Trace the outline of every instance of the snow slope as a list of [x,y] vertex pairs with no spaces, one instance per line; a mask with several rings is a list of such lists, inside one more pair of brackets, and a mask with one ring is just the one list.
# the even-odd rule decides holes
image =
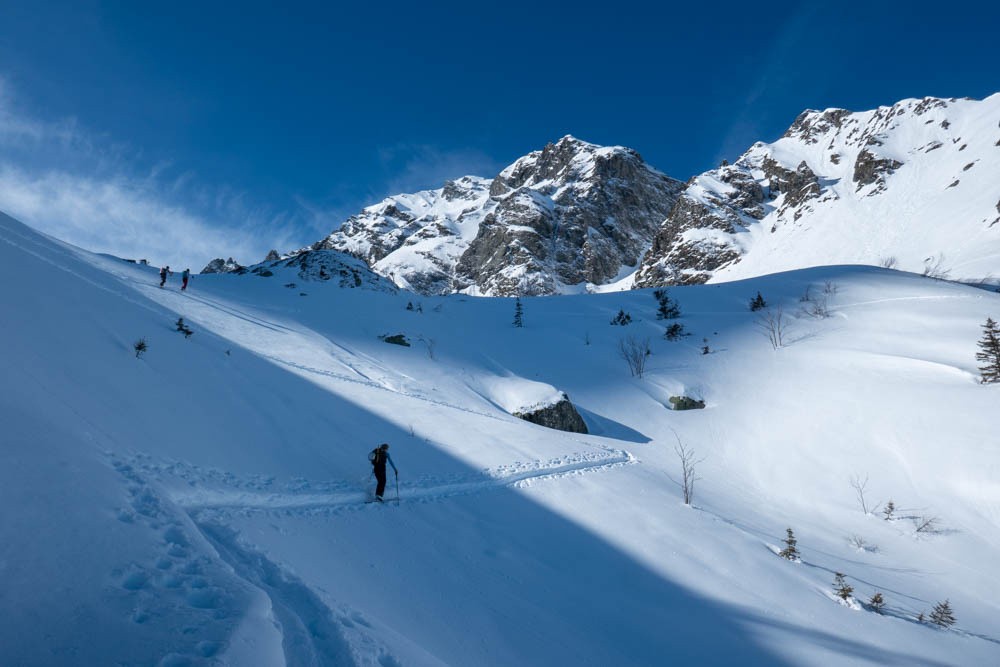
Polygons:
[[983,100],[927,98],[902,100],[896,104],[862,112],[834,109],[804,112],[777,142],[755,144],[734,163],[694,177],[664,225],[638,272],[637,285],[734,280],[812,266],[847,263],[893,266],[902,270],[947,275],[954,279],[996,282],[1000,245],[1000,92]]
[[[525,299],[525,328],[512,328],[513,300],[415,296],[301,280],[296,273],[196,276],[186,294],[173,282],[160,290],[153,270],[75,249],[1,217],[0,274],[4,281],[0,405],[6,463],[0,469],[1,664],[461,665],[506,664],[983,665],[1000,663],[1000,575],[1000,454],[993,436],[999,387],[978,385],[974,357],[981,322],[1000,313],[998,294],[903,273],[856,266],[824,267],[723,284],[674,288],[689,338],[668,343],[649,291]],[[555,390],[567,393],[589,425],[590,436],[556,432],[513,418],[502,408],[538,400]],[[400,504],[364,504],[372,486],[365,453],[385,440],[399,469]],[[790,318],[785,347],[772,350],[745,304],[758,290]],[[697,451],[700,464],[693,508],[681,503],[676,437]],[[616,345],[626,335],[649,337],[652,351],[644,378],[630,377]],[[889,603],[883,616],[832,597],[833,572],[845,572],[860,601],[881,590]],[[868,502],[896,501],[896,520],[861,513],[850,484],[851,475],[869,475]],[[959,621],[950,631],[915,622],[914,617],[947,597]],[[787,527],[796,529],[803,562],[792,563],[775,556]],[[831,316],[820,320],[801,313],[799,297],[811,286],[814,300],[825,297]],[[706,410],[671,412],[667,398],[681,393],[706,400]],[[938,516],[938,531],[917,534],[912,516]],[[634,317],[628,328],[607,324],[620,307]],[[389,345],[378,337],[403,333],[412,346]],[[173,329],[179,316],[196,332],[188,340]],[[142,335],[150,348],[137,359],[131,345]]]

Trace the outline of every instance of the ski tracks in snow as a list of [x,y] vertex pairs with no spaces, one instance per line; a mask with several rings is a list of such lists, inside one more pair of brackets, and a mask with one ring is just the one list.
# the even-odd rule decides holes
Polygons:
[[[227,518],[265,512],[281,516],[330,515],[376,507],[365,504],[367,493],[346,482],[312,482],[296,478],[276,491],[274,478],[259,475],[241,479],[230,473],[179,462],[160,462],[140,453],[127,460],[111,454],[109,463],[123,476],[129,504],[119,510],[119,518],[160,534],[161,553],[149,555],[149,563],[131,563],[114,572],[125,594],[134,598],[133,622],[145,623],[178,613],[165,613],[164,605],[186,609],[181,614],[191,627],[206,628],[210,637],[200,640],[192,631],[167,658],[184,664],[251,659],[263,662],[281,656],[287,665],[356,665],[360,667],[393,667],[401,664],[361,612],[334,603],[244,540],[228,525]],[[544,461],[517,462],[471,474],[421,478],[400,488],[406,503],[425,503],[508,488],[519,488],[542,481],[612,469],[637,461],[627,450],[613,450],[569,455]]]
[[161,535],[159,553],[150,553],[148,562],[133,562],[116,569],[111,575],[132,604],[131,621],[137,624],[155,624],[167,619],[184,626],[167,631],[177,642],[159,664],[274,664],[278,662],[295,666],[352,665],[359,667],[399,666],[399,660],[378,640],[370,622],[360,612],[331,603],[291,573],[239,538],[238,534],[223,523],[202,516],[168,499],[169,494],[148,481],[146,476],[153,468],[141,458],[130,463],[111,455],[110,464],[122,475],[129,502],[117,511],[120,521]]
[[[271,491],[256,478],[244,484],[216,472],[204,471],[174,463],[156,469],[171,475],[180,474],[190,488],[198,486],[198,477],[212,487],[185,491],[174,496],[174,501],[195,517],[268,512],[283,514],[333,514],[365,508],[368,492],[348,483],[314,485],[306,480],[297,480],[293,491]],[[523,488],[538,482],[574,475],[587,474],[628,465],[636,461],[632,454],[622,449],[565,456],[550,460],[508,464],[473,475],[456,475],[446,478],[424,477],[412,482],[405,482],[400,488],[401,497],[407,502],[434,502],[458,496],[474,495],[504,488]],[[221,489],[213,483],[227,478],[229,489]]]

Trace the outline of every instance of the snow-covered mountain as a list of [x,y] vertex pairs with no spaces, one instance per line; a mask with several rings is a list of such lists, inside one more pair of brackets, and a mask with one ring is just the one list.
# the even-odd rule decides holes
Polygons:
[[[0,665],[510,665],[979,666],[999,664],[1000,456],[996,443],[997,385],[979,384],[975,344],[987,315],[1000,320],[1000,294],[875,267],[824,267],[723,284],[673,287],[686,336],[668,341],[650,290],[524,299],[524,327],[512,327],[513,299],[422,297],[394,289],[351,289],[352,280],[312,279],[308,268],[280,259],[260,273],[199,275],[181,293],[173,276],[161,290],[155,269],[69,247],[0,214],[0,308],[10,325],[0,328],[0,507]],[[566,393],[586,423],[588,434],[561,432],[513,416]],[[398,470],[399,504],[365,504],[373,486],[367,452],[387,441]],[[773,349],[746,302],[758,292],[784,316],[784,345]],[[691,506],[682,502],[679,442],[694,452],[697,481]],[[641,376],[633,376],[620,353],[631,341],[649,346]],[[946,630],[927,621],[933,606],[948,599],[958,622]],[[789,527],[798,538],[799,560],[778,557]],[[701,400],[705,409],[674,411],[679,395]],[[799,301],[807,291],[825,302],[822,317]],[[832,589],[838,571],[854,589],[843,601]],[[628,326],[608,323],[620,309],[632,316]],[[878,591],[887,603],[879,614],[867,603]],[[194,334],[177,331],[179,317]]]
[[778,142],[756,144],[734,162],[693,178],[660,229],[635,278],[636,287],[723,281],[818,265],[849,263],[892,266],[906,270],[966,280],[997,279],[1000,261],[1000,93],[983,100],[923,98],[907,100],[871,111],[853,113],[842,109],[803,112]]
[[447,183],[442,189],[394,196],[362,211],[312,248],[344,251],[364,259],[377,272],[392,279],[398,286],[426,294],[444,294],[457,291],[482,295],[538,295],[582,290],[587,284],[603,285],[634,269],[675,200],[682,184],[650,168],[635,151],[620,146],[602,147],[567,136],[516,161],[491,180],[469,176]]

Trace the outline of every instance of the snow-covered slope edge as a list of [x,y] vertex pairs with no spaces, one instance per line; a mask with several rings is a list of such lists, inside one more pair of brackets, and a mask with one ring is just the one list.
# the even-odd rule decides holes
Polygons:
[[845,263],[882,265],[969,281],[997,278],[1000,250],[1000,92],[983,100],[926,98],[904,100],[891,106],[863,112],[832,109],[803,112],[780,140],[771,144],[757,143],[732,164],[694,177],[662,226],[635,279],[638,287],[736,279],[805,267]]
[[[23,316],[3,332],[5,383],[0,394],[0,419],[14,424],[13,465],[2,466],[4,571],[2,662],[296,664],[661,664],[664,655],[701,664],[993,664],[1000,654],[994,627],[1000,583],[991,568],[1000,550],[997,452],[991,441],[996,388],[976,384],[974,355],[979,323],[1000,309],[996,294],[873,268],[831,267],[720,285],[674,288],[690,338],[669,343],[649,292],[525,299],[525,328],[511,328],[512,300],[427,297],[420,312],[405,310],[413,294],[344,289],[330,280],[287,289],[296,269],[280,266],[271,279],[230,276],[195,277],[187,294],[159,288],[151,270],[69,249],[5,219],[0,224],[0,271],[21,289],[2,292],[0,308]],[[517,385],[489,379],[524,377],[525,397],[541,383],[569,392],[594,436],[552,432],[514,419],[495,404]],[[392,443],[403,501],[398,507],[364,506],[367,449],[382,440]],[[745,304],[758,291],[790,317],[786,348],[771,350]],[[693,509],[680,504],[673,432],[704,456]],[[829,594],[834,571],[844,571],[860,600],[880,589],[889,602],[885,617],[837,603]],[[869,497],[905,508],[894,522],[860,514],[850,486],[851,474],[870,474]],[[652,353],[643,379],[631,378],[616,348],[627,335],[650,338]],[[943,632],[915,622],[916,615],[947,596],[960,621]],[[827,320],[799,315],[799,296],[812,284],[822,294],[829,280]],[[789,563],[773,555],[789,525],[798,536],[803,563]],[[671,412],[668,398],[682,393],[706,400],[705,411]],[[938,515],[941,531],[918,535],[908,515]],[[607,323],[620,307],[634,317],[628,328]],[[196,331],[189,340],[172,329],[179,315]],[[400,332],[412,346],[387,345],[378,336]],[[141,360],[130,349],[140,334],[150,343]],[[865,539],[866,551],[850,544],[852,534]]]

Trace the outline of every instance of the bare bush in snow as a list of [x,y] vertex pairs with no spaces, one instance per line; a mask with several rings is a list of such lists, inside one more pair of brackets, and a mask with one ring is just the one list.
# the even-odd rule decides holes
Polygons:
[[755,325],[768,339],[774,350],[784,346],[784,338],[787,328],[787,320],[785,319],[781,307],[774,310],[767,310],[755,319]]
[[620,356],[625,360],[627,364],[632,376],[642,378],[644,371],[647,358],[651,353],[650,346],[648,338],[637,338],[629,336],[619,340],[618,347]]

